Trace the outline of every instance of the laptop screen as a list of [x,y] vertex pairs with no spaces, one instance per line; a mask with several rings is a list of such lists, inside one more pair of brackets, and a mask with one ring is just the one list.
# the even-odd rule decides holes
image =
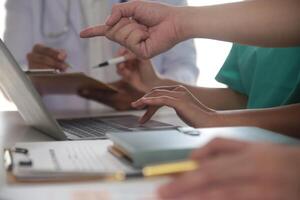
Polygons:
[[27,124],[57,139],[66,139],[66,136],[62,132],[57,123],[52,117],[46,109],[42,101],[40,96],[36,90],[18,64],[2,40],[0,38],[0,83],[5,92],[11,99],[17,107],[19,112]]

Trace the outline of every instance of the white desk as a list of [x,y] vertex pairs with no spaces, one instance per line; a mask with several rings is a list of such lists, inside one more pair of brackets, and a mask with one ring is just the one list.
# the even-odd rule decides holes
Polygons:
[[[92,199],[153,199],[154,197],[148,194],[152,194],[156,187],[167,180],[166,178],[157,178],[149,180],[142,180],[144,179],[121,182],[102,182],[96,181],[92,182],[47,184],[8,184],[6,178],[6,173],[3,166],[3,158],[1,153],[0,157],[0,199],[20,199],[24,200],[31,199],[70,199],[74,200],[83,199],[87,200]],[[17,142],[53,141],[53,139],[25,125],[23,120],[17,112],[0,112],[0,147],[1,151],[5,147],[11,147]],[[176,125],[185,125],[176,115],[173,111],[167,109],[157,114],[154,119],[169,123]],[[140,112],[137,111],[133,112],[128,112],[132,114],[141,115],[143,111]],[[74,114],[68,113],[69,114],[59,115],[57,116],[74,116]],[[111,142],[107,140],[108,141],[103,141],[103,145],[107,145]],[[75,114],[77,116],[87,115],[85,114]],[[96,115],[98,113],[92,113],[92,115]],[[105,113],[109,115],[114,113]]]

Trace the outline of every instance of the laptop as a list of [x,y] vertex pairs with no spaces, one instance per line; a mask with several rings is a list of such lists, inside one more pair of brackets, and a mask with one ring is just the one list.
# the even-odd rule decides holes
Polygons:
[[138,122],[138,117],[133,115],[121,115],[105,117],[93,117],[70,119],[54,119],[50,113],[47,110],[39,94],[27,76],[22,70],[2,40],[0,38],[0,85],[15,104],[17,107],[19,112],[27,124],[58,140],[76,140],[99,139],[106,139],[106,133],[111,132],[136,131],[144,130],[167,129],[177,128],[172,125],[152,120],[145,124],[141,125]]

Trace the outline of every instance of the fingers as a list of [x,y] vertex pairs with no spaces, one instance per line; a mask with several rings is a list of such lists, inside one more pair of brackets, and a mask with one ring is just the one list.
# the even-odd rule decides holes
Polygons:
[[181,93],[176,91],[160,90],[154,90],[156,91],[152,91],[147,94],[142,98],[132,103],[133,107],[140,109],[144,108],[146,106],[152,106],[150,105],[157,106],[166,106],[175,107],[177,104],[177,99],[181,97]]
[[60,61],[64,61],[66,59],[67,55],[65,51],[61,50],[61,51],[53,49],[49,47],[39,44],[38,44],[33,47],[33,53],[37,53],[38,54],[47,56]]
[[[134,72],[137,72],[139,67],[139,61],[137,59],[133,59],[129,60],[127,58],[127,61],[119,64],[117,66],[117,72],[126,82],[130,81],[131,77],[137,74]],[[130,56],[132,56],[127,54],[129,58]]]
[[112,40],[116,40],[117,34],[118,34],[120,29],[122,29],[128,25],[132,24],[132,21],[130,19],[126,18],[122,18],[119,22],[107,30],[106,34],[104,35],[108,38]]
[[177,104],[176,99],[172,97],[168,96],[161,96],[159,97],[152,97],[142,98],[138,100],[137,101],[132,103],[133,108],[142,109],[148,106],[166,106],[175,108]]
[[121,63],[123,64],[119,64],[117,67],[117,72],[122,78],[124,80],[127,82],[130,82],[130,80],[132,76],[133,70],[129,68],[126,67],[125,64]]
[[57,60],[47,56],[38,54],[31,53],[27,55],[27,59],[29,64],[29,67],[33,69],[46,68],[52,68],[64,71],[67,67],[68,67],[66,63],[58,61]]
[[218,138],[213,140],[203,147],[193,151],[190,158],[200,160],[204,159],[208,159],[217,155],[222,154],[226,154],[238,152],[246,148],[249,144],[245,142],[227,139]]
[[168,86],[161,86],[152,88],[151,91],[158,90],[169,90],[173,91],[171,90],[178,91],[187,91],[187,88],[183,87],[185,86],[179,85],[172,85]]
[[135,9],[137,5],[135,2],[127,2],[129,3],[115,4],[112,9],[111,14],[107,19],[105,25],[96,26],[94,27],[90,27],[82,31],[81,30],[80,37],[84,38],[88,38],[98,36],[105,36],[110,29],[110,28],[114,26],[118,23],[123,19],[125,19],[129,20],[129,18],[133,16]]
[[160,107],[165,106],[171,107],[175,109],[175,110],[179,110],[181,107],[181,103],[180,98],[182,97],[182,93],[177,91],[160,90],[156,90],[151,92],[147,94],[142,98],[136,101],[131,104],[134,108],[138,109],[142,109],[148,106],[149,106],[145,114],[141,117],[140,122],[143,123],[151,119],[151,118],[156,112]]
[[68,64],[64,62],[67,56],[66,52],[63,50],[57,50],[40,44],[36,44],[33,48],[31,53],[27,54],[27,59],[29,64],[29,68],[37,69],[42,68],[52,68],[57,69],[63,71],[68,67]]
[[137,59],[136,55],[132,53],[132,52],[127,49],[123,47],[122,47],[118,49],[116,57],[117,56],[124,56],[126,59],[126,61],[131,61]]
[[135,11],[138,5],[138,2],[134,1],[129,2],[120,4],[115,4],[112,9],[111,15],[107,18],[106,23],[106,25],[111,26],[112,26],[119,22],[120,19],[124,17],[127,18],[133,17],[135,13]]
[[165,106],[172,107],[176,109],[177,105],[177,102],[175,98],[167,96],[163,96],[159,97],[154,97],[142,98],[137,101],[132,103],[131,106],[137,109],[142,109],[148,106],[150,106],[149,107],[146,112],[141,118],[140,121],[140,123],[144,123],[151,119],[151,118],[160,107]]
[[153,107],[149,107],[143,116],[139,119],[139,123],[143,124],[150,120],[155,113],[157,112],[160,107],[154,106]]
[[149,36],[149,34],[146,27],[142,25],[139,24],[133,20],[132,20],[124,18],[119,21],[119,22],[106,32],[105,36],[109,39],[127,47],[134,52],[140,52],[140,43],[141,43],[146,40]]
[[[142,57],[144,53],[144,52],[139,49],[141,47],[141,43],[142,43],[150,36],[147,29],[148,28],[138,23],[134,20],[132,20],[128,18],[121,18],[117,23],[112,26],[102,25],[94,27],[89,28],[81,32],[80,36],[84,38],[98,36],[106,36],[107,38],[120,44],[127,47],[134,52],[137,52],[137,54],[141,54]],[[130,58],[132,57],[132,54],[129,54]]]
[[111,27],[106,25],[98,25],[100,26],[91,27],[87,28],[82,31],[81,30],[80,37],[83,38],[89,38],[97,36],[105,36],[107,32]]

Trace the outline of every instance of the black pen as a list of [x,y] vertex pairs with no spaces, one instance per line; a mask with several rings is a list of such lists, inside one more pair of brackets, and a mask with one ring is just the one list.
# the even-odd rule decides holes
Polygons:
[[124,62],[127,60],[125,56],[121,56],[119,57],[113,58],[97,65],[92,68],[106,67],[104,66],[114,65]]

